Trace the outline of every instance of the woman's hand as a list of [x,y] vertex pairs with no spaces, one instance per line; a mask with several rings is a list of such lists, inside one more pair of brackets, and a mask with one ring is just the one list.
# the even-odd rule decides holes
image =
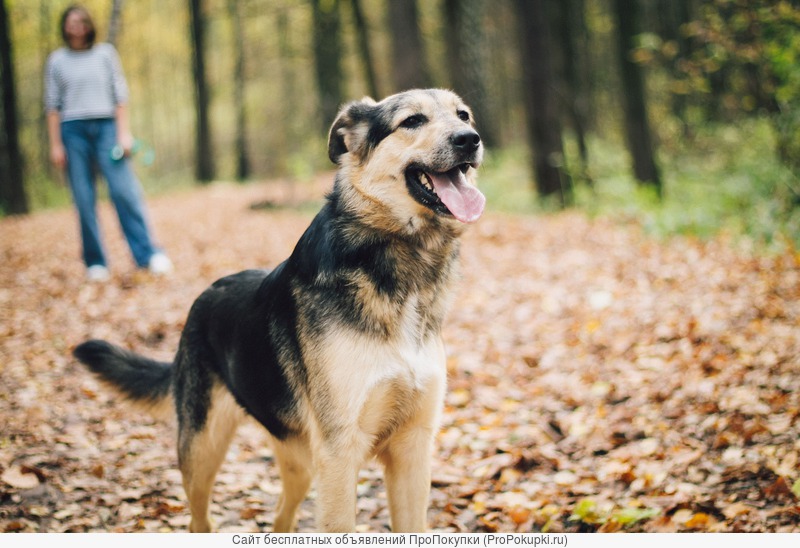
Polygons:
[[117,143],[122,149],[125,157],[130,157],[132,153],[134,145],[134,139],[133,135],[129,132],[120,132],[117,136]]
[[65,147],[61,143],[51,145],[50,152],[50,160],[53,166],[59,170],[63,170],[65,168],[67,161],[67,157]]
[[50,146],[50,160],[53,166],[59,170],[63,170],[67,163],[67,154],[61,138],[60,123],[60,114],[56,111],[48,111],[47,116],[47,124]]

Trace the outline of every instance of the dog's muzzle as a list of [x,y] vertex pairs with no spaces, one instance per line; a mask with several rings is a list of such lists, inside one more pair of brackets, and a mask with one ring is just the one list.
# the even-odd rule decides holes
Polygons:
[[480,135],[472,129],[464,129],[453,133],[448,140],[453,152],[451,157],[457,159],[453,164],[441,166],[427,166],[415,164],[406,169],[406,183],[412,197],[418,202],[439,214],[451,216],[464,223],[475,222],[481,215],[485,206],[485,196],[473,185],[468,181],[466,176],[469,170],[478,168],[482,157]]

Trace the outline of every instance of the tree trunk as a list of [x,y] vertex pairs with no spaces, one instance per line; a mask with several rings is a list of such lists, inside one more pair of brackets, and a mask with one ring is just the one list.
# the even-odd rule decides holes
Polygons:
[[[276,17],[278,52],[280,67],[280,90],[283,106],[280,124],[284,129],[286,139],[277,140],[277,151],[278,172],[285,174],[291,174],[292,159],[295,155],[303,138],[303,119],[295,115],[301,108],[298,99],[303,95],[299,92],[296,74],[297,61],[295,53],[292,48],[293,43],[289,15],[289,9],[284,7],[277,12]],[[312,131],[317,131],[316,126]]]
[[360,58],[368,91],[371,97],[377,100],[381,98],[378,88],[371,46],[369,38],[366,20],[360,0],[351,0],[351,6],[358,44],[358,54]]
[[486,84],[488,80],[486,67],[487,49],[483,28],[483,20],[486,4],[485,0],[445,0],[443,5],[446,36],[450,37],[446,42],[447,63],[450,70],[450,80],[454,91],[460,95],[471,108],[475,116],[477,127],[486,146],[494,146],[497,142],[497,130],[494,122],[496,117],[491,114],[492,110]]
[[431,88],[431,79],[425,55],[425,50],[418,23],[418,12],[416,0],[388,0],[388,24],[391,40],[393,91],[398,92],[415,88]]
[[546,13],[546,0],[515,0],[519,29],[524,88],[523,95],[525,103],[529,145],[532,151],[536,188],[541,199],[546,200],[555,198],[559,206],[563,207],[572,202],[572,187],[570,179],[563,169],[564,156],[561,135],[561,123],[557,99],[554,93],[555,81],[551,64],[551,50]]
[[[52,5],[51,0],[40,0],[39,7],[39,37],[38,37],[40,56],[40,66],[44,66],[49,54],[53,49],[53,41],[58,33],[53,32],[53,18],[51,14]],[[37,128],[38,139],[36,160],[40,166],[44,166],[43,171],[50,169],[55,170],[50,162],[50,151],[49,136],[47,128],[47,114],[44,108],[38,108]],[[43,100],[40,96],[40,105]]]
[[112,0],[112,7],[109,22],[107,42],[115,46],[116,48],[121,25],[122,7],[123,9],[124,0]]
[[[675,45],[675,55],[667,61],[673,79],[680,79],[685,77],[680,67],[681,61],[689,58],[691,54],[691,48],[690,41],[682,31],[682,27],[691,21],[691,9],[690,0],[658,0],[656,5],[659,15],[657,21],[659,33],[664,41]],[[674,116],[681,122],[685,136],[690,135],[690,128],[686,118],[686,111],[688,104],[686,91],[671,93],[671,110]]]
[[343,101],[341,59],[342,55],[339,0],[312,0],[313,18],[313,43],[318,95],[320,104],[321,124],[321,129],[327,132],[334,120],[340,106]]
[[236,112],[236,148],[235,152],[236,160],[236,178],[240,181],[246,180],[250,175],[250,165],[248,153],[246,125],[245,82],[244,51],[245,53],[244,38],[244,33],[240,8],[240,0],[228,0],[228,9],[233,25],[233,37],[235,54],[234,77],[234,104]]
[[207,183],[213,180],[215,175],[215,170],[212,151],[209,112],[210,94],[206,76],[205,59],[205,32],[206,22],[203,0],[190,0],[191,34],[193,60],[193,75],[195,92],[196,132],[195,136],[196,140],[196,178],[202,183]]
[[10,37],[11,29],[6,7],[5,0],[0,0],[0,188],[0,214],[26,214],[29,210],[28,202],[24,187],[21,152],[19,142],[19,131],[13,61],[13,52]]
[[631,59],[630,54],[635,46],[635,38],[641,32],[639,28],[638,0],[615,0],[614,7],[617,20],[618,58],[621,70],[622,86],[621,90],[624,103],[625,131],[629,150],[632,157],[635,177],[640,183],[652,186],[660,196],[662,191],[660,175],[655,162],[653,142],[647,114],[643,74],[640,67]]
[[586,141],[586,133],[588,125],[589,97],[589,87],[587,78],[590,68],[587,59],[587,51],[585,47],[587,31],[585,26],[584,13],[584,0],[561,0],[558,4],[559,31],[562,51],[563,73],[565,91],[564,98],[567,104],[567,110],[577,141],[580,159],[579,178],[591,184],[588,174],[588,147]]

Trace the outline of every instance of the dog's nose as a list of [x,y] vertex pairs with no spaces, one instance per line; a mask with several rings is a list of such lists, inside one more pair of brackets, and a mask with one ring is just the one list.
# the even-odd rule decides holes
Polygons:
[[451,136],[451,144],[458,150],[470,153],[476,151],[480,145],[481,139],[478,133],[471,129],[464,129],[466,130],[461,130],[455,133]]

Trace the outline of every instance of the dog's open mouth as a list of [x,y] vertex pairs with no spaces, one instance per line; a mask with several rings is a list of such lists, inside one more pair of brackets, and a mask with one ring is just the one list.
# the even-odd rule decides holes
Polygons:
[[477,188],[468,182],[465,175],[472,165],[465,163],[444,172],[437,172],[413,166],[406,170],[406,181],[410,194],[421,204],[442,215],[450,215],[462,222],[469,223],[476,221],[482,214],[485,204],[485,197]]

